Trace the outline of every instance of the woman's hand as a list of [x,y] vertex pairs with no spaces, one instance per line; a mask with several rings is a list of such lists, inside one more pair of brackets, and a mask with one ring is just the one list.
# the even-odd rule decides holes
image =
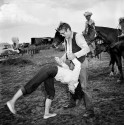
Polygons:
[[72,60],[77,57],[72,53],[69,54],[67,54],[67,56],[69,60]]
[[68,85],[69,90],[73,95],[75,92],[75,86],[73,85]]
[[58,57],[55,57],[56,62],[60,65],[64,62]]

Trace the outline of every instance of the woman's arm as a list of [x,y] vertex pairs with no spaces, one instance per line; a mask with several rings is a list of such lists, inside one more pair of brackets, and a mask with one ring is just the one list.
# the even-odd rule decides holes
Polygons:
[[64,68],[69,69],[69,66],[65,63],[58,57],[55,57],[55,59],[58,64]]

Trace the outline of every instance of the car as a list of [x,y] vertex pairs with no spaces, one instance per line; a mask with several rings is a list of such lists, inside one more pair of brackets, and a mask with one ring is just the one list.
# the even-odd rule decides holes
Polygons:
[[0,56],[11,55],[11,54],[15,54],[19,53],[19,50],[14,50],[12,45],[8,43],[1,43],[0,46]]

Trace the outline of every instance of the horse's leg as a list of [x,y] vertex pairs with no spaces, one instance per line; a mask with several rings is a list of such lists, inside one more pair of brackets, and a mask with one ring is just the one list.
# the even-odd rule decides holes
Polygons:
[[114,61],[111,65],[111,69],[110,76],[113,76],[114,74]]
[[119,74],[119,70],[117,64],[115,62],[114,67],[114,72],[117,76]]
[[114,74],[114,66],[116,59],[112,52],[110,54],[109,52],[111,60],[110,61],[109,65],[111,65],[111,69],[110,76],[113,76]]
[[124,51],[122,51],[122,56],[124,61]]
[[122,68],[122,60],[120,55],[117,55],[116,58],[116,62],[120,73],[120,77],[118,81],[118,82],[124,80],[124,78]]

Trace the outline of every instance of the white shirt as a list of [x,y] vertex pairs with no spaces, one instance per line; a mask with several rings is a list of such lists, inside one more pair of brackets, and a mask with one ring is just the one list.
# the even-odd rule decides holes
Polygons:
[[[78,32],[75,37],[76,43],[81,49],[81,50],[75,53],[74,53],[77,58],[78,58],[85,55],[89,52],[90,52],[90,49],[87,43],[82,34],[78,34]],[[70,39],[66,39],[67,44],[65,46],[68,46],[66,47],[65,47],[65,51],[66,49],[67,47],[67,51],[66,52],[63,56],[62,55],[62,59],[65,63],[66,57],[66,53],[68,54],[68,53],[72,53],[72,45],[73,31],[72,33],[72,37]]]
[[85,25],[89,25],[87,24],[91,25],[95,24],[94,20],[90,19],[89,21],[87,20],[85,24]]
[[66,43],[66,48],[68,49],[65,49],[67,54],[70,53],[72,53],[72,43],[73,33],[72,36],[70,39],[66,39],[67,45]]
[[77,87],[78,83],[78,80],[81,68],[81,64],[76,58],[71,61],[75,64],[73,65],[75,65],[73,70],[70,70],[68,66],[67,67],[65,63],[62,64],[63,67],[58,66],[58,71],[56,76],[55,77],[56,80],[61,82],[65,84],[71,85],[72,87],[72,85],[76,87]]

